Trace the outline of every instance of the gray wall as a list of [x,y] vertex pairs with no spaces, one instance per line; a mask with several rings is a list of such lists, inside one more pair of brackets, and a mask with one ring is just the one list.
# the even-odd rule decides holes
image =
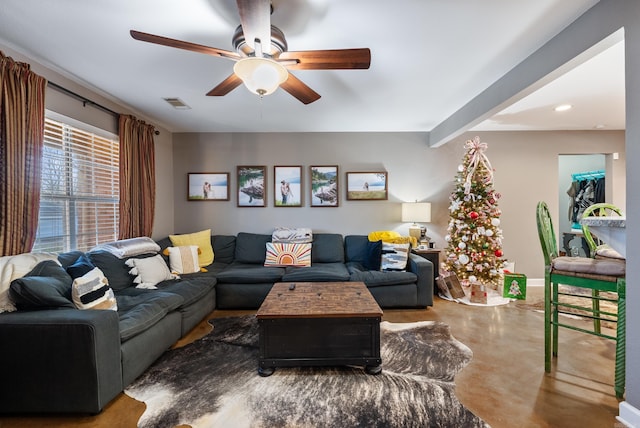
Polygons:
[[[422,134],[402,133],[345,133],[241,134],[191,133],[175,134],[173,147],[174,181],[175,232],[190,232],[209,227],[217,234],[234,234],[240,231],[271,233],[276,226],[309,227],[316,231],[366,234],[375,230],[395,230],[407,235],[409,225],[400,222],[400,202],[417,200],[432,202],[432,223],[426,225],[438,248],[443,248],[449,216],[449,198],[457,168],[463,158],[465,141],[478,134],[489,146],[486,153],[495,170],[495,189],[503,195],[500,201],[505,256],[516,263],[516,270],[532,278],[543,278],[543,260],[538,241],[535,219],[535,206],[539,200],[547,201],[558,225],[558,158],[559,154],[619,153],[621,158],[612,165],[611,181],[619,191],[615,203],[624,208],[624,131],[590,131],[586,132],[496,132],[468,133],[439,148],[427,148]],[[340,206],[336,208],[309,208],[309,165],[340,165]],[[267,165],[267,208],[237,208],[236,165]],[[273,203],[273,165],[303,165],[304,208],[276,208]],[[389,201],[345,201],[345,175],[346,171],[388,171]],[[187,177],[188,172],[229,172],[231,176],[231,200],[211,202],[186,201]]]

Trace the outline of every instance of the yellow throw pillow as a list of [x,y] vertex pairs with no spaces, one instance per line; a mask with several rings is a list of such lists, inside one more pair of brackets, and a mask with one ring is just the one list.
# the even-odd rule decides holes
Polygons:
[[211,244],[211,229],[207,229],[196,233],[177,235],[170,235],[169,237],[174,247],[194,245],[198,247],[200,251],[198,257],[200,267],[209,266],[214,260],[214,253]]

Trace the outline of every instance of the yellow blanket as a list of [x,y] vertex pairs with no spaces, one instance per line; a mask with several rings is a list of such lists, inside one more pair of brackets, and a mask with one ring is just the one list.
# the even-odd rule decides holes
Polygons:
[[381,240],[388,243],[410,243],[412,247],[417,247],[417,240],[415,237],[407,236],[403,236],[399,233],[395,231],[375,231],[368,234],[369,241],[374,242]]

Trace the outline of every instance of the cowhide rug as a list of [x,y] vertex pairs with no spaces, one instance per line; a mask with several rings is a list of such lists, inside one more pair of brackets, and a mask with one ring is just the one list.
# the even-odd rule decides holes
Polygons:
[[168,351],[153,366],[125,390],[126,394],[146,404],[147,408],[138,423],[139,427],[172,427],[183,424],[199,427],[463,427],[489,427],[486,423],[463,406],[455,395],[454,377],[472,358],[471,350],[451,336],[448,325],[430,321],[402,324],[383,322],[381,326],[381,352],[383,372],[376,376],[367,374],[360,367],[314,368],[279,368],[269,377],[260,377],[257,373],[258,347],[258,326],[254,316],[212,319],[213,331],[203,338],[183,347]]

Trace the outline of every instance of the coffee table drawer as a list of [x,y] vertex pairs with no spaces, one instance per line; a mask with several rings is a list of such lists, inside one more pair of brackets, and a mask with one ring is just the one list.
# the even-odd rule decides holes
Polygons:
[[380,317],[355,318],[309,318],[259,319],[260,335],[260,349],[259,364],[262,369],[267,368],[291,366],[326,365],[350,365],[377,366],[381,365],[380,352]]

